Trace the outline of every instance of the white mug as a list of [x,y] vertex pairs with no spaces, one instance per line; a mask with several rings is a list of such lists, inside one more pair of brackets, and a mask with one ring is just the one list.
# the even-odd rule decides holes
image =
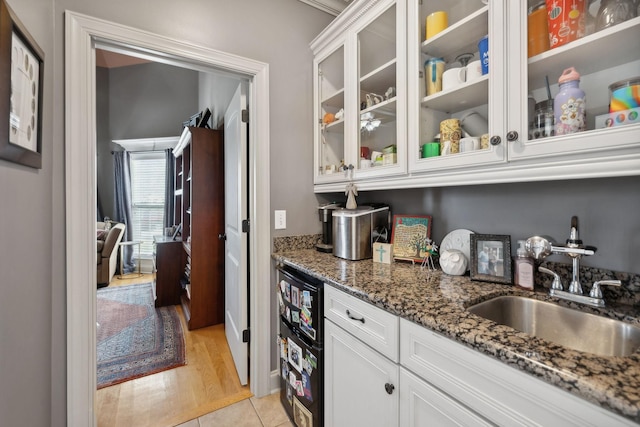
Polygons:
[[459,147],[460,152],[465,152],[477,150],[480,148],[480,137],[466,137],[461,139],[460,138]]
[[442,86],[443,90],[451,89],[465,82],[466,69],[462,67],[458,67],[447,70],[443,73],[442,82]]
[[472,81],[481,77],[482,77],[482,68],[480,59],[469,63],[466,67],[466,80],[467,82]]

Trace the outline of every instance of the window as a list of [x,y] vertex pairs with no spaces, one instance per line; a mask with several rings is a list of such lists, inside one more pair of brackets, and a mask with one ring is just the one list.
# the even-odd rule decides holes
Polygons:
[[153,236],[163,234],[164,224],[165,180],[165,153],[160,151],[144,152],[130,153],[131,182],[132,190],[133,240],[143,242],[140,248],[141,258],[151,258],[153,254]]

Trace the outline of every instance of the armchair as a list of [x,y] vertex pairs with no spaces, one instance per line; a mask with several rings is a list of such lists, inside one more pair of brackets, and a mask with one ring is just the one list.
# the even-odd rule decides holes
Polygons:
[[97,283],[99,287],[108,285],[115,273],[118,259],[118,247],[124,235],[125,225],[121,223],[114,223],[110,230],[100,233],[104,228],[104,222],[97,222],[97,228],[98,232],[97,241]]

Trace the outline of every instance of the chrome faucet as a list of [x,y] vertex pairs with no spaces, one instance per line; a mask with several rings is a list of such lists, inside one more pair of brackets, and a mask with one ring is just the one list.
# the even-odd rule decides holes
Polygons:
[[598,248],[591,246],[585,246],[579,238],[577,216],[573,216],[571,220],[571,225],[569,237],[564,246],[553,243],[548,237],[536,236],[530,237],[525,244],[525,248],[534,259],[539,260],[546,258],[549,254],[563,254],[572,258],[572,278],[567,291],[564,290],[564,287],[558,274],[544,267],[539,267],[539,271],[543,273],[552,275],[554,279],[549,292],[549,295],[602,308],[605,304],[600,287],[604,285],[617,286],[621,286],[620,280],[606,280],[598,281],[594,283],[588,296],[583,294],[583,290],[579,279],[580,257],[594,255]]

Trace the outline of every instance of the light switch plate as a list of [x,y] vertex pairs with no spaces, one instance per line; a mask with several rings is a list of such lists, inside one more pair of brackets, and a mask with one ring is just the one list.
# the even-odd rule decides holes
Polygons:
[[286,210],[276,210],[274,211],[275,223],[274,228],[277,229],[286,229]]

